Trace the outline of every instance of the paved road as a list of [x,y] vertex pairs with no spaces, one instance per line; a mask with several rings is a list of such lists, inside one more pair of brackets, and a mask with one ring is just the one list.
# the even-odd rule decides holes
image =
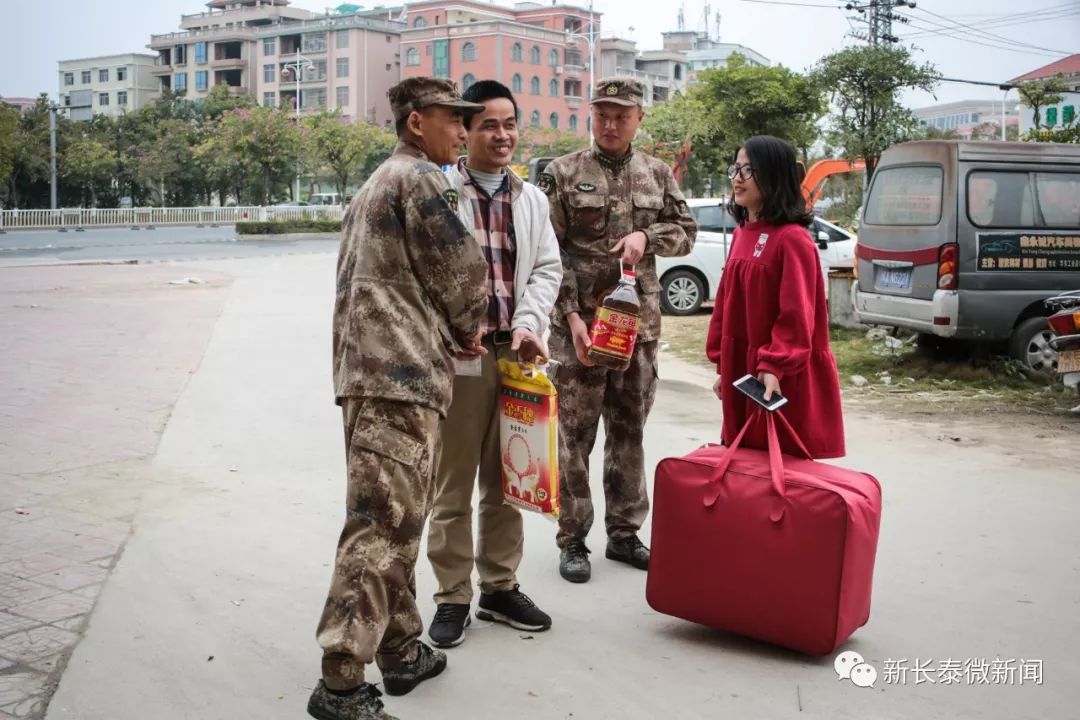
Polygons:
[[302,240],[239,240],[232,225],[224,225],[216,228],[176,227],[159,227],[153,230],[113,228],[88,230],[84,232],[32,231],[9,232],[0,236],[0,267],[24,265],[93,262],[97,261],[116,262],[128,261],[155,262],[178,260],[212,260],[259,257],[288,254],[303,254],[336,252],[338,241],[324,235]]
[[[389,698],[389,710],[405,720],[424,718],[627,720],[742,718],[855,720],[1075,718],[1080,672],[1074,639],[1080,636],[1080,564],[1074,508],[1080,503],[1079,457],[1068,436],[999,419],[919,421],[848,412],[848,456],[840,464],[876,472],[883,484],[885,501],[871,622],[848,643],[881,673],[873,691],[838,681],[831,658],[807,658],[655,614],[644,601],[645,574],[603,560],[603,522],[591,534],[595,577],[585,586],[570,586],[558,577],[553,524],[534,514],[526,517],[526,557],[520,572],[522,587],[556,618],[551,632],[531,634],[475,622],[445,675],[404,698]],[[49,720],[301,718],[320,661],[313,629],[324,600],[345,497],[340,415],[331,398],[328,356],[333,280],[333,257],[315,256],[194,265],[192,272],[228,274],[235,279],[203,358],[173,410],[150,470],[138,486],[142,494],[134,532],[106,587],[48,711]],[[664,358],[657,404],[645,438],[648,465],[716,438],[720,412],[708,388],[713,376]],[[1012,675],[977,684],[941,682],[937,669],[998,660],[1012,664]],[[430,620],[433,575],[422,553],[416,578],[423,611]],[[1019,681],[1021,659],[1045,661],[1045,682]],[[930,673],[887,680],[888,660]],[[593,493],[601,497],[599,474],[593,474]],[[592,465],[599,471],[601,440]]]

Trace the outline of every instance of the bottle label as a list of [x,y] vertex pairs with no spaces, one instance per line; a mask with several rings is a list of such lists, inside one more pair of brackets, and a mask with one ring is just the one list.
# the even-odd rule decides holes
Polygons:
[[590,339],[595,350],[629,360],[632,356],[638,332],[639,317],[632,314],[620,312],[604,307],[599,307],[596,311],[590,334]]

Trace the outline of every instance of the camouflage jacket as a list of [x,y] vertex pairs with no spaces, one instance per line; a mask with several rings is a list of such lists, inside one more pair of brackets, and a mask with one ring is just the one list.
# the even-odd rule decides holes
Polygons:
[[480,249],[456,213],[457,197],[441,170],[411,144],[399,143],[391,157],[373,173],[350,204],[345,219],[338,263],[333,328],[333,366],[336,397],[367,397],[408,402],[430,407],[444,415],[450,402],[453,379],[452,353],[467,336],[475,332],[487,308],[485,281],[488,266]]
[[656,270],[655,256],[680,256],[691,252],[696,238],[697,226],[669,167],[659,160],[638,151],[620,159],[610,158],[594,147],[552,160],[538,180],[538,185],[548,193],[551,207],[551,219],[560,247],[563,263],[563,279],[552,320],[554,327],[568,329],[565,315],[577,311],[587,324],[591,322],[599,295],[616,284],[620,274],[619,254],[611,255],[610,250],[619,240],[635,231],[644,231],[648,239],[645,254],[636,269],[642,304],[642,320],[638,336],[641,341],[657,340],[660,334],[660,285]]

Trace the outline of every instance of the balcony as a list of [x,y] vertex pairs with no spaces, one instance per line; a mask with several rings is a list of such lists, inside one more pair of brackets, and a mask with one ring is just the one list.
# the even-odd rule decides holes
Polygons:
[[151,69],[150,74],[154,76],[158,76],[171,75],[174,70],[172,65],[157,64]]
[[580,96],[570,95],[565,95],[564,98],[567,106],[572,109],[576,109],[582,106],[584,98]]
[[268,25],[291,20],[302,20],[308,17],[308,13],[302,10],[279,6],[271,6],[266,5],[259,7],[246,7],[229,10],[207,11],[181,16],[181,27],[186,30],[204,28],[213,25],[223,25],[227,23],[242,24]]
[[460,25],[429,26],[421,29],[401,29],[402,38],[411,41],[430,39],[455,38],[507,33],[549,43],[563,45],[566,41],[565,33],[527,24],[504,21],[492,21],[490,22],[479,22]]
[[151,36],[151,41],[147,47],[157,50],[167,49],[173,46],[207,40],[218,41],[243,41],[253,39],[256,35],[256,28],[218,28],[183,32],[176,32]]

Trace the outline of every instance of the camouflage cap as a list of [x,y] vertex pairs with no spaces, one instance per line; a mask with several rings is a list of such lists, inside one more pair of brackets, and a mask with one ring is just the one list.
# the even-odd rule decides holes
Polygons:
[[462,98],[454,82],[446,79],[427,77],[415,77],[406,79],[391,87],[387,94],[390,102],[395,121],[399,121],[411,113],[433,105],[462,108],[464,110],[484,110],[483,105],[466,101]]
[[633,78],[625,77],[609,77],[598,80],[590,103],[594,104],[604,102],[608,102],[624,106],[631,106],[642,107],[644,103],[644,89],[642,84]]

